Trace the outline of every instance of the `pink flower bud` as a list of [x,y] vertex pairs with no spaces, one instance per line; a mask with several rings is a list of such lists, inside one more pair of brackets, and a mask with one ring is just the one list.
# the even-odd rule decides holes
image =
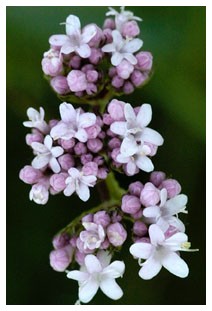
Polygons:
[[122,220],[122,216],[116,211],[115,210],[112,214],[111,221],[112,219],[112,223],[119,222]]
[[122,62],[116,67],[118,76],[123,79],[125,80],[129,78],[131,74],[134,70],[134,66],[129,62],[126,60],[122,60]]
[[116,67],[111,67],[109,70],[109,74],[108,72],[109,77],[111,77],[111,78],[115,76],[117,74]]
[[131,214],[137,213],[140,209],[141,208],[141,204],[139,198],[135,196],[131,195],[124,195],[122,198],[122,203],[121,208],[123,212]]
[[134,91],[134,87],[132,83],[128,81],[127,80],[124,84],[123,88],[123,92],[126,94],[129,94],[133,92]]
[[90,82],[96,82],[98,79],[98,72],[95,70],[88,70],[86,74],[87,81]]
[[143,212],[141,208],[139,211],[133,214],[131,214],[131,217],[136,220],[141,219],[141,218],[143,214]]
[[124,120],[124,109],[125,103],[116,99],[113,99],[109,104],[107,109],[108,111],[108,112],[112,118],[116,121]]
[[59,57],[59,51],[57,51],[49,50],[49,51],[44,53],[44,58],[43,58],[41,63],[43,72],[47,75],[54,77],[55,76],[60,75],[63,70],[63,65],[61,60]]
[[97,138],[97,137],[101,131],[101,129],[99,125],[95,124],[91,126],[86,128],[85,130],[86,130],[88,137],[88,139],[92,139]]
[[103,145],[102,141],[100,139],[96,138],[97,139],[89,139],[87,142],[87,146],[89,150],[95,153],[99,152],[102,149]]
[[112,86],[118,89],[123,86],[124,82],[124,79],[123,79],[117,75],[112,78],[112,83],[111,81]]
[[98,165],[94,162],[90,162],[86,163],[83,167],[82,170],[84,174],[84,175],[89,176],[87,175],[92,175],[96,176],[98,171]]
[[69,93],[70,91],[67,81],[66,77],[62,76],[57,76],[53,78],[52,78],[50,82],[51,85],[55,92],[62,95]]
[[89,58],[89,60],[92,64],[96,65],[100,62],[103,57],[103,52],[99,49],[95,48],[91,48],[91,54]]
[[89,42],[89,46],[92,47],[97,47],[95,48],[99,47],[99,45],[103,38],[103,33],[101,29],[102,28],[100,28],[95,24],[89,24],[87,25],[83,28],[83,30],[87,28],[87,27],[91,27],[89,26],[92,25],[94,26],[96,30],[96,34],[93,36]]
[[179,194],[181,191],[181,187],[177,180],[173,179],[167,179],[163,181],[162,182],[159,187],[159,189],[165,188],[167,190],[167,194],[168,198],[172,198]]
[[150,176],[150,182],[154,184],[157,187],[161,184],[164,179],[165,181],[166,176],[164,172],[159,171],[155,171],[151,173]]
[[132,74],[131,75],[131,80],[134,86],[137,87],[143,84],[144,82],[148,77],[146,74],[142,73],[138,70],[134,70]]
[[129,186],[129,190],[130,194],[136,196],[140,198],[141,191],[143,188],[144,187],[142,183],[138,181],[135,182],[130,184]]
[[145,206],[153,206],[157,204],[160,200],[160,191],[151,183],[149,182],[145,184],[144,187],[141,192],[140,199],[141,203]]
[[71,148],[73,148],[75,144],[75,140],[76,139],[72,138],[68,140],[60,139],[60,143],[63,149],[68,150]]
[[105,212],[107,211],[99,211],[95,213],[93,218],[93,222],[97,224],[98,225],[102,225],[102,227],[106,227],[110,224],[111,220],[109,215]]
[[75,154],[78,155],[86,154],[87,152],[87,148],[85,144],[81,142],[78,142],[74,147]]
[[152,69],[152,65],[153,59],[152,54],[149,52],[139,52],[136,56],[137,62],[136,67],[141,70],[144,71],[150,71]]
[[150,149],[150,153],[148,153],[148,156],[154,156],[157,152],[158,146],[155,145],[148,142],[144,142],[144,144],[148,146]]
[[103,165],[105,161],[103,157],[101,156],[96,156],[93,160],[98,166]]
[[112,33],[112,29],[108,28],[107,28],[103,30],[103,32],[105,39],[105,44],[111,43],[113,40]]
[[112,224],[107,227],[107,236],[109,240],[109,241],[113,246],[118,247],[116,246],[121,246],[125,241],[127,237],[127,233],[123,226],[118,222]]
[[85,64],[81,69],[82,72],[86,74],[89,70],[94,70],[94,66],[91,64]]
[[19,174],[19,178],[23,181],[28,184],[32,184],[37,183],[42,176],[43,175],[41,171],[38,169],[36,169],[31,166],[27,165],[28,166],[24,166],[24,168],[22,168]]
[[106,248],[107,250],[110,245],[110,243],[108,239],[107,238],[101,243],[100,248],[100,249],[104,249],[105,250]]
[[93,83],[87,83],[86,92],[88,95],[92,95],[96,93],[97,93],[97,86]]
[[134,21],[129,21],[123,24],[122,28],[122,32],[121,30],[123,36],[125,37],[132,38],[139,35],[140,34],[140,30],[138,25],[136,21],[132,20]]
[[85,215],[84,218],[83,216],[81,220],[82,224],[84,222],[93,222],[93,214],[89,214]]
[[139,237],[135,236],[137,237],[133,237],[134,242],[137,243],[141,243],[139,242],[146,243],[150,243],[150,238],[146,237]]
[[109,125],[113,123],[114,121],[114,120],[109,114],[105,113],[103,116],[103,120],[104,124]]
[[111,158],[115,161],[117,162],[117,157],[119,153],[120,155],[120,148],[116,148],[112,150],[111,154]]
[[74,55],[71,59],[69,63],[69,66],[74,69],[79,69],[81,65],[81,57],[77,55]]
[[103,25],[103,29],[109,28],[113,30],[114,28],[115,30],[115,21],[111,18],[106,18]]
[[76,244],[78,249],[81,253],[88,254],[94,252],[92,251],[94,250],[90,249],[84,247],[84,243],[80,238],[79,236],[76,241]]
[[62,272],[68,267],[72,260],[73,254],[73,249],[71,245],[68,245],[63,248],[55,250],[53,250],[50,254],[50,264],[51,266],[55,271]]
[[138,236],[141,237],[145,236],[148,230],[146,224],[143,222],[138,220],[138,221],[135,222],[133,226],[133,233]]
[[89,153],[81,155],[80,159],[82,164],[85,165],[87,163],[92,161],[93,159],[93,155]]
[[74,248],[76,248],[76,243],[77,237],[75,236],[71,236],[73,237],[69,240],[69,244]]
[[85,253],[81,252],[77,249],[76,248],[75,255],[75,260],[80,266],[84,264],[84,260],[86,255]]
[[112,150],[116,148],[120,148],[121,144],[121,143],[120,139],[119,139],[115,137],[111,139],[108,144],[108,147]]
[[61,233],[63,234],[59,234],[54,237],[52,241],[52,243],[55,249],[60,249],[64,247],[69,244],[70,236],[66,233]]
[[67,186],[65,182],[65,181],[68,176],[68,174],[66,173],[61,173],[57,174],[53,174],[50,178],[50,184],[52,187],[57,193],[63,191],[66,187]]
[[67,171],[72,167],[74,167],[75,163],[73,156],[69,155],[71,154],[66,153],[66,154],[61,155],[63,156],[58,157],[58,161],[62,169],[63,169]]
[[87,86],[87,82],[85,73],[79,70],[71,70],[67,77],[67,82],[69,87],[72,92],[77,92],[86,90]]
[[108,169],[103,167],[101,168],[99,168],[97,173],[97,177],[100,179],[106,179],[108,174]]
[[44,134],[38,133],[34,133],[30,134],[27,134],[25,138],[27,146],[28,144],[30,147],[33,142],[38,142],[43,143],[44,138],[43,135]]

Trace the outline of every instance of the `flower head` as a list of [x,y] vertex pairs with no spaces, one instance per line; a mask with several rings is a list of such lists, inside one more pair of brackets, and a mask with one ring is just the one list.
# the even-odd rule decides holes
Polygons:
[[115,20],[116,28],[119,30],[121,30],[123,25],[128,21],[134,20],[141,21],[143,20],[140,17],[134,16],[133,12],[129,11],[126,11],[124,6],[123,5],[120,9],[120,13],[113,8],[109,7],[109,11],[106,14],[106,16],[115,16]]
[[85,257],[84,264],[80,269],[80,271],[76,270],[68,272],[67,275],[68,278],[78,281],[79,287],[79,300],[84,303],[90,302],[97,292],[99,287],[105,295],[114,300],[120,299],[124,293],[116,282],[115,279],[122,276],[124,272],[125,268],[125,264],[121,261],[115,261],[110,264],[111,257],[108,252],[104,251],[99,251],[96,257],[92,254],[90,254]]

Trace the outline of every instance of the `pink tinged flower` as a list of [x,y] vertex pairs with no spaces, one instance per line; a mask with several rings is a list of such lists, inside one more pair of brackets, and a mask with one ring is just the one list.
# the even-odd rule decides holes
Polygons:
[[61,169],[59,164],[56,158],[63,154],[64,150],[60,146],[52,147],[53,143],[53,141],[49,134],[47,135],[44,140],[44,144],[39,143],[37,142],[33,142],[31,146],[37,155],[32,162],[32,166],[37,169],[45,168],[44,167],[49,164],[50,167],[54,173],[59,173]]
[[23,122],[24,127],[35,128],[39,130],[43,133],[45,134],[48,133],[49,129],[48,125],[47,124],[44,120],[45,113],[43,108],[41,106],[39,112],[33,108],[31,108],[31,107],[27,109],[27,115],[30,121],[27,121]]
[[102,242],[104,241],[105,237],[105,232],[103,227],[101,226],[103,225],[97,225],[96,223],[90,222],[83,222],[82,224],[86,230],[80,232],[79,239],[83,242],[84,246],[84,250],[85,249],[93,250],[99,248]]
[[151,53],[149,52],[139,52],[136,56],[137,61],[136,68],[137,68],[143,71],[150,71],[152,68],[153,57]]
[[47,202],[49,198],[49,193],[48,188],[49,188],[46,184],[40,183],[36,183],[38,184],[34,184],[31,189],[29,195],[29,199],[34,202],[41,205],[45,205]]
[[75,192],[76,192],[80,199],[84,202],[88,200],[90,196],[90,192],[89,187],[93,187],[95,184],[97,179],[96,176],[92,175],[85,175],[77,169],[75,168],[70,168],[68,172],[70,176],[66,179],[65,184],[66,182],[66,187],[64,190],[64,195],[66,196],[70,196]]
[[23,181],[28,184],[33,184],[38,182],[39,180],[43,175],[41,171],[32,167],[28,165],[21,169],[21,170],[19,174],[19,178]]
[[81,142],[86,142],[88,138],[87,132],[86,132],[85,128],[89,127],[95,124],[96,120],[96,118],[95,114],[91,113],[81,113],[81,109],[79,108],[75,110],[73,106],[64,102],[64,103],[60,104],[60,112],[61,120],[56,126],[52,128],[50,133],[54,140],[61,138],[65,140],[68,140],[72,138],[76,138]]
[[106,16],[115,16],[115,22],[116,28],[121,31],[125,23],[132,20],[142,21],[142,19],[140,17],[134,16],[133,12],[129,11],[125,11],[125,7],[123,5],[120,9],[120,13],[114,9],[110,7],[109,6],[109,10],[106,14]]
[[133,244],[130,248],[130,253],[135,257],[140,259],[146,259],[146,261],[140,265],[142,266],[139,272],[139,276],[143,279],[151,279],[158,274],[162,267],[166,268],[169,272],[179,277],[184,278],[188,276],[189,270],[188,266],[183,259],[181,259],[178,252],[181,251],[189,251],[190,243],[188,242],[188,238],[186,234],[179,232],[166,239],[164,234],[160,227],[154,224],[149,227],[149,234],[151,243],[146,243],[140,242]]
[[124,293],[116,282],[115,279],[122,276],[124,272],[125,268],[125,264],[121,261],[115,261],[110,264],[111,257],[107,251],[99,251],[96,257],[92,254],[87,255],[84,260],[84,265],[80,267],[80,271],[76,270],[71,271],[67,273],[67,277],[74,280],[78,281],[79,286],[79,290],[78,294],[79,296],[79,300],[84,303],[89,303],[98,291],[99,287],[105,295],[114,300],[120,299]]
[[172,225],[178,229],[179,231],[184,232],[185,230],[185,226],[179,218],[173,216],[178,214],[179,213],[187,213],[186,206],[188,199],[186,195],[182,194],[176,196],[172,198],[167,200],[167,191],[164,187],[160,192],[160,204],[147,207],[143,210],[143,214],[146,218],[150,220],[151,223],[155,223],[165,232],[167,231],[170,225]]
[[88,83],[86,78],[86,74],[80,70],[71,70],[67,76],[67,82],[69,87],[72,92],[78,92],[86,90]]
[[111,224],[107,227],[107,236],[109,241],[113,246],[117,247],[123,245],[127,237],[127,233],[123,226],[118,222]]
[[54,35],[50,37],[49,42],[52,46],[60,47],[61,48],[60,53],[67,54],[74,52],[83,58],[87,58],[90,56],[91,52],[90,48],[88,44],[90,40],[94,37],[97,31],[95,26],[93,25],[89,25],[81,31],[81,25],[80,21],[78,17],[73,15],[69,15],[66,20],[66,34],[68,35]]
[[140,196],[140,200],[143,205],[146,206],[146,207],[155,205],[159,203],[160,199],[160,190],[155,187],[152,183],[149,182],[145,184],[144,187],[141,192]]
[[52,268],[56,271],[61,272],[65,271],[67,267],[68,267],[72,260],[73,254],[74,251],[72,246],[70,245],[65,246],[65,247],[54,250],[50,253],[50,264]]
[[50,50],[44,53],[44,57],[42,60],[42,69],[45,74],[48,75],[52,76],[56,76],[62,73],[63,68],[63,64],[61,59],[59,56],[59,51],[51,49]]
[[121,62],[121,61],[125,59],[131,63],[133,65],[137,64],[137,60],[133,53],[137,52],[142,46],[143,45],[143,41],[137,38],[136,39],[128,40],[130,39],[125,40],[122,36],[120,32],[117,30],[113,30],[112,32],[113,42],[105,45],[102,49],[103,52],[108,53],[112,53],[111,62],[113,66],[118,66]]

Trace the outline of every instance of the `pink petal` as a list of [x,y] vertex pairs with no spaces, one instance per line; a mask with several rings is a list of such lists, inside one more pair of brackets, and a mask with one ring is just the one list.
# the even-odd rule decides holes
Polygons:
[[113,43],[109,43],[111,44],[106,44],[102,49],[102,51],[107,53],[114,52],[116,51],[115,47]]
[[125,104],[124,109],[124,114],[127,122],[132,123],[136,121],[136,117],[133,107],[129,104]]
[[65,188],[63,192],[65,196],[71,196],[75,191],[76,190],[74,181],[73,181],[69,183],[68,184],[66,188]]
[[60,53],[67,54],[73,53],[72,52],[76,49],[71,45],[70,41],[66,42],[61,48]]
[[144,208],[143,213],[144,216],[147,217],[154,217],[154,218],[159,216],[160,214],[160,208],[157,206],[150,206],[152,207],[148,207]]
[[125,58],[127,60],[133,65],[137,64],[137,60],[135,56],[133,54],[129,53],[123,53],[122,56],[123,54],[123,58]]
[[50,156],[48,155],[42,155],[42,154],[37,156],[33,159],[32,164],[32,166],[37,169],[40,169],[46,166],[49,162],[49,160]]
[[89,176],[82,176],[82,177],[81,179],[83,183],[89,186],[93,186],[97,179],[96,176],[92,175],[87,175]]
[[53,141],[50,135],[47,135],[44,140],[44,144],[48,149],[49,151],[52,147]]
[[53,127],[50,133],[54,140],[61,138],[65,140],[69,140],[70,138],[74,137],[75,133],[76,132],[67,125],[67,124],[62,121],[61,122],[57,124],[57,125]]
[[122,163],[128,163],[129,161],[131,162],[129,157],[127,157],[122,154],[118,154],[116,158],[117,162]]
[[149,258],[153,249],[152,245],[149,243],[145,243],[140,242],[133,244],[129,249],[131,254],[135,257],[145,259]]
[[62,148],[58,146],[57,147],[53,147],[51,150],[51,152],[54,158],[55,156],[55,158],[58,157],[64,153],[64,152],[63,148]]
[[143,104],[140,109],[137,115],[136,120],[137,118],[137,123],[143,128],[147,126],[151,121],[152,117],[152,110],[151,105],[147,104]]
[[37,142],[32,142],[31,146],[33,149],[35,151],[39,153],[45,153],[49,151],[45,145],[41,143]]
[[136,172],[136,166],[135,161],[131,160],[129,160],[127,164],[126,169],[127,173],[131,176],[135,174]]

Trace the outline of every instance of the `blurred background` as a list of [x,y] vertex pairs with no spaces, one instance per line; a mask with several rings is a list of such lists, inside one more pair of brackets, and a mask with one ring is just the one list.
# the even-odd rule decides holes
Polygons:
[[[200,248],[198,253],[183,253],[182,256],[190,267],[189,277],[185,279],[178,278],[163,269],[159,275],[150,281],[141,280],[138,276],[139,267],[128,252],[128,243],[124,248],[122,256],[127,268],[123,279],[118,281],[125,293],[122,299],[114,302],[99,292],[90,304],[139,304],[150,305],[205,304],[205,142],[205,45],[205,27],[206,11],[205,7],[126,7],[142,18],[140,38],[144,41],[143,50],[151,51],[154,57],[154,74],[150,82],[142,89],[122,98],[136,106],[148,101],[153,107],[153,119],[150,126],[159,131],[166,141],[153,160],[156,170],[163,170],[182,184],[182,192],[189,196],[188,206],[189,214],[184,218],[187,233],[192,244],[192,248]],[[77,298],[77,282],[67,279],[64,274],[53,271],[49,264],[49,253],[52,249],[51,240],[54,234],[82,211],[99,202],[94,189],[92,198],[86,205],[76,197],[68,198],[61,195],[51,197],[47,205],[41,206],[29,201],[28,195],[30,187],[19,180],[18,175],[21,168],[32,161],[32,152],[25,143],[25,136],[28,130],[21,125],[26,119],[26,109],[30,106],[37,108],[41,106],[45,108],[47,119],[57,117],[59,101],[43,78],[40,64],[43,52],[49,49],[48,39],[51,34],[64,33],[64,26],[59,25],[70,14],[78,15],[83,25],[92,22],[102,26],[107,7],[7,7],[7,210],[7,305],[53,305],[74,304]],[[118,174],[119,182],[125,187],[139,177],[128,179]],[[148,180],[148,174],[139,174],[141,181]]]

